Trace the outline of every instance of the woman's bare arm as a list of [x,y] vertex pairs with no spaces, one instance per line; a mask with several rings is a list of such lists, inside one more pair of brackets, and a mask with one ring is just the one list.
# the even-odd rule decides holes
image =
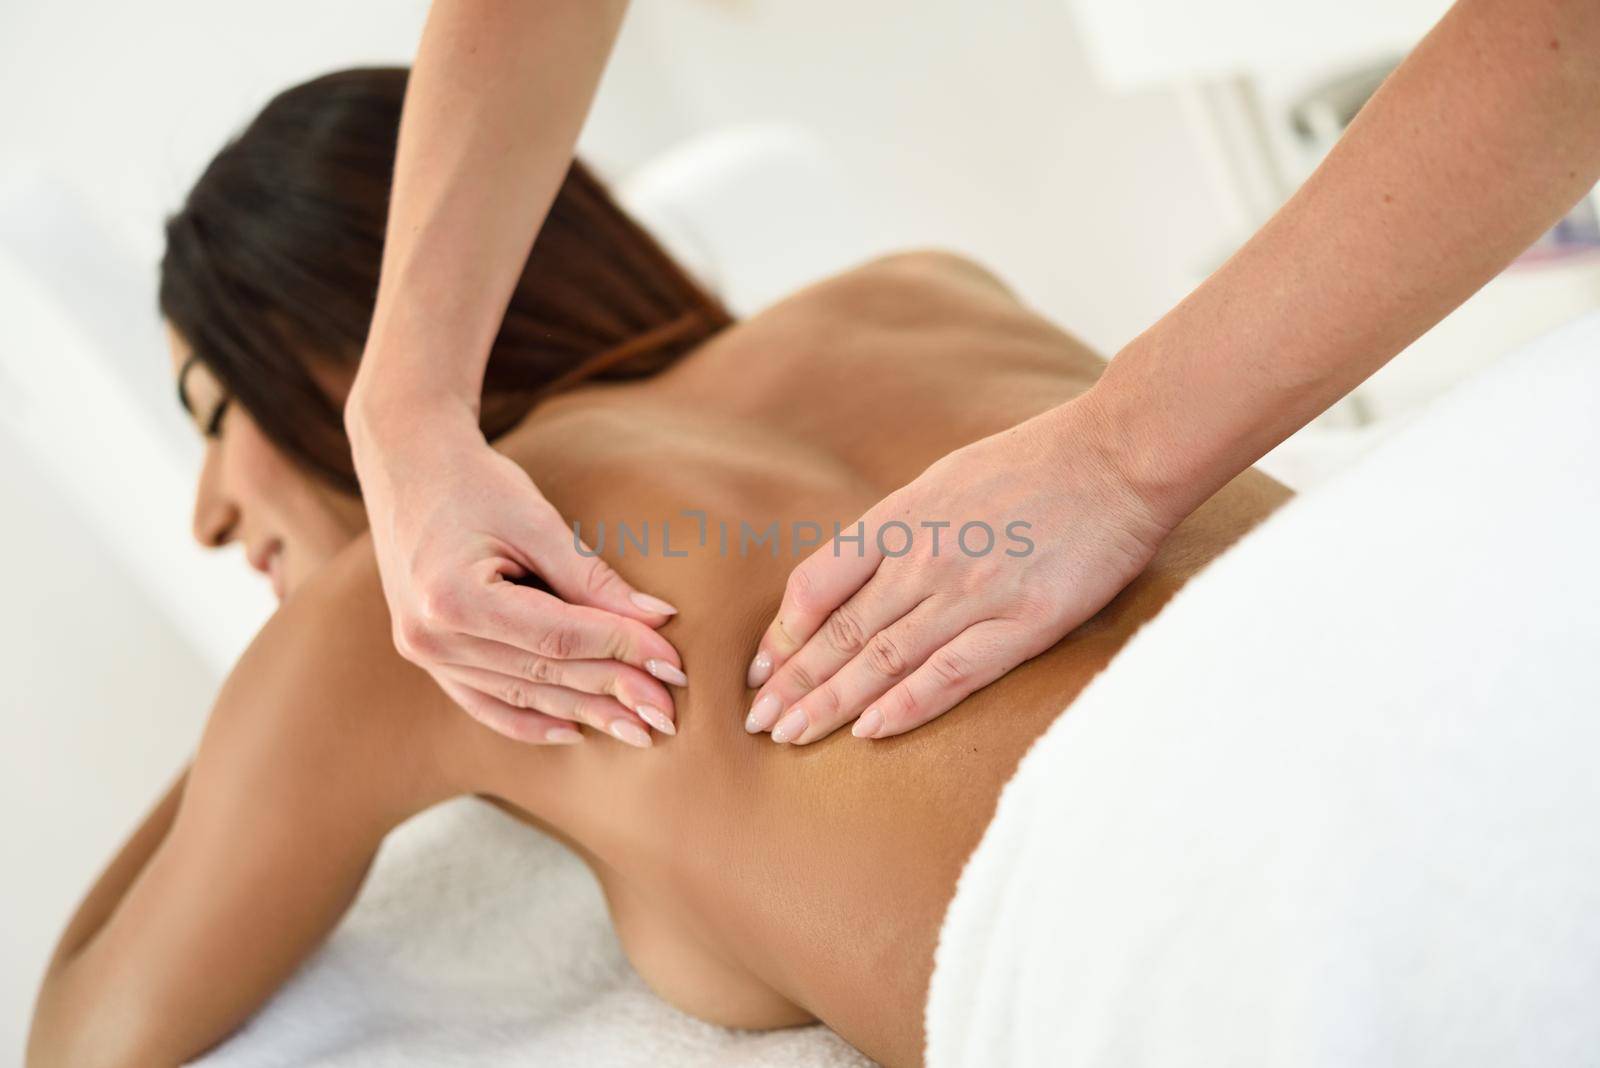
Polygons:
[[167,835],[179,807],[189,773],[187,766],[163,795],[101,874],[72,917],[60,938],[47,969],[47,974],[54,974],[64,962],[76,955],[104,924]]
[[336,923],[355,895],[383,835],[409,815],[457,793],[442,765],[450,748],[432,729],[458,730],[443,698],[421,672],[403,662],[393,650],[369,544],[364,540],[283,606],[243,656],[218,697],[191,771],[180,779],[106,870],[66,930],[40,990],[28,1052],[29,1065],[150,1066],[185,1062],[226,1037],[278,987]]

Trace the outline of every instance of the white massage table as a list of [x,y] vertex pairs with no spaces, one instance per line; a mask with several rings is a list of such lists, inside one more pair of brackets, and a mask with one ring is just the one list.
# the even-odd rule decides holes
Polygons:
[[483,802],[460,798],[422,814],[388,836],[355,904],[325,945],[242,1031],[196,1064],[200,1068],[515,1068],[569,1065],[587,1068],[855,1068],[869,1063],[824,1027],[765,1033],[739,1033],[701,1023],[673,1009],[646,988],[622,956],[595,880],[571,852]]

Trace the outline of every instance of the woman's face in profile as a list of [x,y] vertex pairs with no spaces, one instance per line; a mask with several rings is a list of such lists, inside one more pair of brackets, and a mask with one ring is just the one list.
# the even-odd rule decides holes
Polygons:
[[279,601],[366,528],[366,517],[360,500],[337,493],[301,470],[272,444],[241,405],[234,403],[203,362],[190,359],[191,347],[169,324],[167,329],[173,369],[195,425],[205,438],[204,459],[197,484],[193,523],[194,537],[205,547],[219,547],[239,540],[251,566],[268,577]]

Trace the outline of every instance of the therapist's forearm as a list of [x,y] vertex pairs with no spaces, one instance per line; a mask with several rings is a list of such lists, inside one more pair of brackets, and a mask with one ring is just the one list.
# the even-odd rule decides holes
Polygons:
[[1268,450],[1330,406],[1483,285],[1567,211],[1600,177],[1600,5],[1592,0],[1461,0],[1370,101],[1315,174],[1258,234],[1181,304],[1119,353],[1089,396],[1125,475],[1164,518],[1175,521]]
[[488,353],[535,236],[559,189],[624,13],[626,0],[437,0],[430,12],[409,82],[401,126],[379,289],[369,337],[351,403],[352,413],[372,416],[374,408],[406,413],[406,418],[443,403],[477,413]]

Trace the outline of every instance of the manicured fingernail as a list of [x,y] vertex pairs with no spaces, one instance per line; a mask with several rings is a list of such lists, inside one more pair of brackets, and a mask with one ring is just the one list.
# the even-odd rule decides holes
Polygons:
[[745,730],[753,734],[770,729],[776,720],[781,707],[781,700],[775,694],[768,694],[758,699],[753,705],[745,722]]
[[752,688],[757,688],[765,684],[772,674],[773,664],[771,655],[763,650],[756,654],[747,671],[747,687]]
[[804,733],[808,726],[808,719],[803,709],[797,707],[791,709],[773,729],[771,736],[773,741],[780,744],[789,742],[797,738]]
[[547,744],[565,745],[576,744],[582,740],[582,734],[577,730],[564,727],[560,727],[549,730],[545,736],[545,740]]
[[859,718],[852,728],[852,734],[859,738],[876,738],[883,727],[883,717],[881,712],[875,707],[866,710]]
[[687,676],[678,668],[670,663],[660,659],[652,658],[646,660],[644,665],[648,673],[658,679],[672,685],[687,686]]
[[670,736],[676,733],[675,723],[661,710],[652,705],[640,704],[634,709],[638,715],[655,730]]
[[641,592],[632,592],[629,599],[638,607],[646,611],[669,615],[675,615],[678,610],[668,602]]
[[613,736],[624,743],[641,748],[648,748],[652,745],[648,732],[638,724],[630,720],[619,718],[611,722],[608,729]]

